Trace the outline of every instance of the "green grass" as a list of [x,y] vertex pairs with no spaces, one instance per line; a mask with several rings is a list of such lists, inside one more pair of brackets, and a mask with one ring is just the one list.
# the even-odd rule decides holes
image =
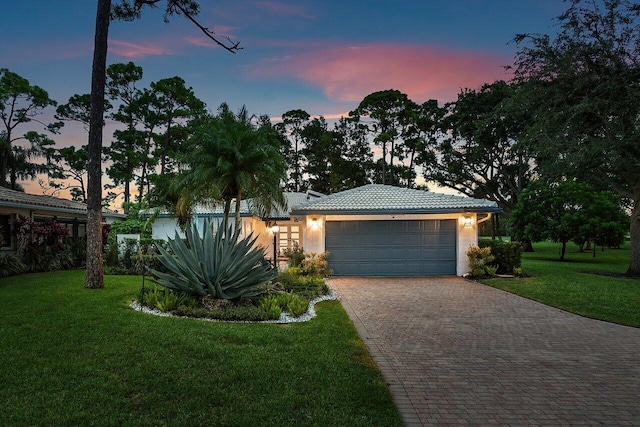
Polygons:
[[401,419],[392,401],[388,388],[339,302],[327,301],[317,305],[318,317],[309,322],[289,325],[213,323],[190,319],[163,318],[132,311],[128,305],[139,289],[141,278],[129,276],[106,276],[104,290],[84,290],[82,270],[10,277],[0,280],[0,385],[0,425],[190,425],[341,425],[346,426],[401,425]]
[[588,317],[631,326],[640,327],[640,280],[594,273],[606,273],[623,274],[628,267],[629,257],[628,244],[621,249],[606,249],[603,253],[598,247],[595,259],[591,252],[579,253],[576,245],[568,244],[565,263],[558,261],[560,244],[540,243],[534,245],[535,253],[523,253],[523,269],[525,273],[534,276],[522,279],[489,279],[481,282],[552,306]]

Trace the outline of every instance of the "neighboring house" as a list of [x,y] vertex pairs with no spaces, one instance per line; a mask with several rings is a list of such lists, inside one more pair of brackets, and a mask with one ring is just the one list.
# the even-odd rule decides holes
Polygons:
[[[15,244],[11,230],[11,222],[19,215],[30,218],[37,222],[46,219],[53,219],[69,229],[69,236],[75,239],[86,235],[86,221],[87,213],[86,204],[69,200],[49,196],[29,194],[0,187],[0,231],[2,235],[2,250],[13,250]],[[124,219],[125,215],[104,210],[103,215],[103,221],[110,223],[117,219]]]
[[[326,196],[315,193],[286,193],[289,201],[287,212],[274,213],[265,221],[251,216],[246,208],[241,208],[242,226],[245,233],[252,232],[258,234],[258,243],[264,247],[267,258],[273,259],[274,248],[279,255],[283,249],[297,244],[307,252],[330,252],[329,265],[337,276],[395,276],[462,275],[468,272],[468,261],[465,253],[469,246],[478,244],[478,223],[488,219],[492,213],[501,212],[495,202],[471,198],[377,184],[372,184]],[[154,238],[173,237],[177,227],[174,219],[165,216],[154,224]],[[195,216],[196,221],[206,216],[222,218],[221,208],[213,210],[200,207]]]

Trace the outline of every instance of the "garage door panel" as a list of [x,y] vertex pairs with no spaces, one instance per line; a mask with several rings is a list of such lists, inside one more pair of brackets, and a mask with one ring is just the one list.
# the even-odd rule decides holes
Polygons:
[[377,276],[413,276],[451,274],[456,274],[456,236],[457,222],[453,220],[398,220],[396,221],[330,221],[326,223],[326,249],[330,252],[329,263],[336,276],[360,275]]

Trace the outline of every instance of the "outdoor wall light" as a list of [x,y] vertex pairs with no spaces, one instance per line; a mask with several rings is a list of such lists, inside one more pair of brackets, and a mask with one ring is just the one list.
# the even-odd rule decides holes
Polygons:
[[466,228],[471,228],[473,224],[473,218],[470,216],[465,216],[462,221],[463,223],[463,227]]
[[321,219],[319,218],[311,218],[309,224],[311,230],[319,230],[321,226]]

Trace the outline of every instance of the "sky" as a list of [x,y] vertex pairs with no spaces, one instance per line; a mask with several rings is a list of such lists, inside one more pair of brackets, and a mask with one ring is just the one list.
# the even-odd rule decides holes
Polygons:
[[[164,78],[179,76],[212,111],[225,101],[235,111],[245,104],[249,112],[258,115],[266,114],[275,119],[291,109],[303,109],[313,116],[322,115],[328,119],[348,114],[367,95],[378,90],[399,89],[417,103],[436,98],[441,104],[455,100],[462,88],[478,89],[482,84],[512,77],[503,67],[512,64],[517,47],[511,40],[517,33],[551,33],[555,31],[554,19],[569,6],[561,0],[327,0],[322,1],[266,0],[201,0],[200,23],[240,43],[242,50],[232,54],[214,45],[188,20],[180,16],[171,17],[168,23],[163,22],[162,10],[146,9],[141,19],[133,22],[113,21],[110,26],[108,64],[132,61],[143,68],[144,74],[140,87]],[[53,99],[63,104],[74,94],[89,93],[96,6],[97,2],[85,0],[0,0],[0,68],[7,68],[46,90]],[[86,144],[86,133],[81,126],[68,126],[54,138],[59,147]],[[24,185],[28,192],[38,192],[37,184]],[[104,133],[105,144],[109,143],[112,131],[108,129]]]

